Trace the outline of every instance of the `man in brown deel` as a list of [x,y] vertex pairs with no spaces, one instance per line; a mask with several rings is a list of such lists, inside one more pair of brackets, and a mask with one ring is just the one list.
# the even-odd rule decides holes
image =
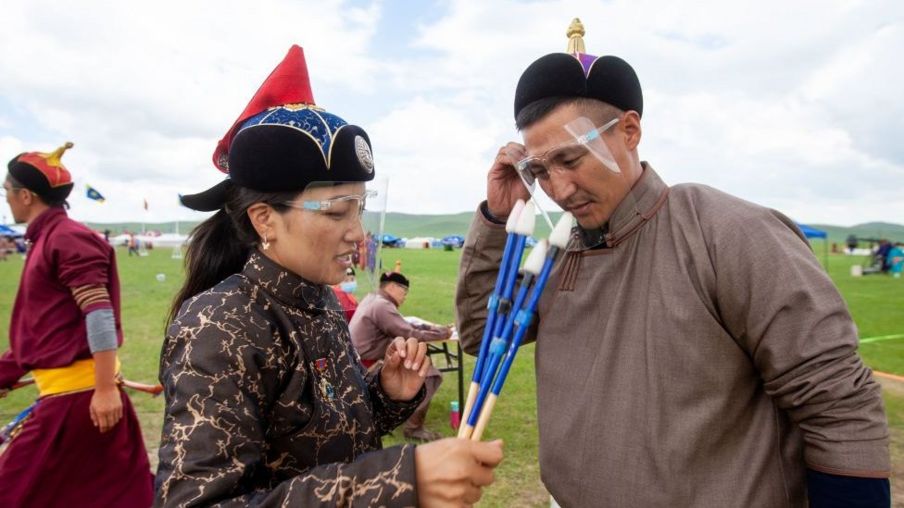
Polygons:
[[530,198],[525,183],[538,182],[544,193],[578,219],[571,243],[555,266],[530,334],[535,341],[541,477],[556,502],[567,507],[709,507],[890,506],[888,429],[879,387],[857,354],[858,335],[846,305],[793,222],[780,213],[695,183],[669,187],[638,154],[643,103],[639,80],[629,64],[615,56],[586,56],[581,45],[537,59],[521,76],[515,94],[515,118],[525,144],[510,143],[501,149],[487,177],[487,200],[478,207],[464,248],[456,297],[460,338],[469,353],[478,350],[486,311],[506,239],[504,222],[517,198]]
[[[379,288],[376,292],[368,294],[359,305],[349,324],[352,341],[364,365],[369,368],[377,361],[384,358],[386,349],[395,337],[415,338],[421,341],[432,341],[450,338],[451,328],[424,324],[415,325],[407,321],[398,310],[407,297],[410,287],[410,280],[399,272],[388,272],[381,275]],[[430,401],[442,383],[441,373],[432,365],[424,383],[426,395],[423,401],[404,424],[403,433],[406,438],[421,441],[431,441],[441,438],[441,435],[424,427]]]

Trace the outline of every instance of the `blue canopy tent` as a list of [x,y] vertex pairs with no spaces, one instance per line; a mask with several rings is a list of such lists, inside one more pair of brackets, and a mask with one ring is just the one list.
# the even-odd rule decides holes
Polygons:
[[382,241],[383,246],[390,247],[400,247],[401,241],[399,237],[389,234],[383,234],[381,238],[381,243]]
[[11,237],[17,238],[23,236],[22,234],[11,228],[5,225],[0,224],[0,236]]
[[459,235],[449,235],[442,238],[441,243],[444,245],[449,245],[456,248],[462,248],[465,240],[463,236]]
[[808,239],[822,239],[824,248],[824,267],[828,272],[828,237],[827,233],[807,225],[796,223],[797,226],[805,236]]

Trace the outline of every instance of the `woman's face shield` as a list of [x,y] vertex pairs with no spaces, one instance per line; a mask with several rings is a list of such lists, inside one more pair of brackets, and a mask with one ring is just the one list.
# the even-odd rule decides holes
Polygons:
[[305,199],[298,201],[282,203],[288,207],[319,213],[342,225],[356,228],[359,224],[363,225],[362,221],[368,198],[373,199],[377,194],[376,190],[366,190],[361,194],[342,195],[327,199]]
[[310,282],[322,285],[319,291],[302,291],[302,296],[308,308],[340,310],[329,286],[339,287],[350,268],[357,272],[355,295],[362,296],[376,288],[375,280],[380,268],[380,241],[385,213],[386,180],[375,180],[370,182],[319,182],[312,184],[294,200],[281,203],[291,209],[292,218],[287,221],[289,250],[281,249],[293,260],[291,269]]

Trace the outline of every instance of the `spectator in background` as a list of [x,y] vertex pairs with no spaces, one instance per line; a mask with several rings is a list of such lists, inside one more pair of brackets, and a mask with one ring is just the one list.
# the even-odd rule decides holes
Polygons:
[[77,506],[150,507],[153,495],[150,468],[137,415],[128,396],[119,388],[120,367],[116,352],[123,339],[120,309],[120,289],[114,249],[86,226],[68,218],[66,201],[73,187],[72,177],[60,159],[72,143],[67,143],[52,153],[30,152],[18,155],[8,165],[9,172],[3,185],[14,220],[28,225],[25,235],[30,244],[11,315],[9,331],[10,348],[0,356],[0,398],[30,371],[40,396],[27,418],[20,421],[7,448],[0,457],[0,506]]
[[887,258],[890,273],[896,278],[901,278],[902,269],[904,269],[904,247],[903,249],[904,243],[898,242],[889,250]]
[[858,241],[856,236],[852,234],[847,237],[846,241],[846,245],[850,254],[853,254],[854,250],[858,245]]
[[[379,290],[366,296],[361,302],[350,323],[350,329],[352,341],[364,365],[370,368],[379,360],[384,357],[387,348],[395,337],[415,338],[421,341],[432,341],[448,339],[451,334],[451,328],[432,325],[415,325],[407,321],[400,313],[398,309],[406,300],[411,282],[402,273],[394,272],[381,274]],[[424,426],[430,401],[442,382],[441,373],[432,365],[425,381],[426,397],[411,417],[405,422],[404,433],[405,438],[423,441],[432,441],[441,437],[438,433],[427,430]]]
[[881,266],[881,273],[888,273],[890,266],[888,260],[889,253],[893,246],[887,239],[882,239],[875,254],[875,259],[876,265]]
[[357,252],[357,258],[356,262],[358,267],[363,270],[367,268],[368,251],[372,234],[369,232],[366,233],[365,241],[359,242],[356,248]]
[[357,290],[356,273],[354,268],[350,267],[346,271],[345,279],[340,284],[331,286],[332,289],[343,309],[346,322],[351,322],[353,316],[357,308],[358,303],[353,293]]
[[138,247],[139,245],[137,237],[133,234],[130,234],[128,241],[128,256],[132,256],[133,254],[137,256],[139,255]]

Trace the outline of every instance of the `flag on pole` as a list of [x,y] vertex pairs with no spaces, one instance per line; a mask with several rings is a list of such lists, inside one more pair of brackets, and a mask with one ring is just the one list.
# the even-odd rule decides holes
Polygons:
[[95,189],[89,185],[86,185],[86,197],[92,200],[99,201],[97,202],[104,203],[105,199],[102,194],[101,194]]
[[146,198],[143,201],[143,207],[146,212],[148,209],[148,202]]

